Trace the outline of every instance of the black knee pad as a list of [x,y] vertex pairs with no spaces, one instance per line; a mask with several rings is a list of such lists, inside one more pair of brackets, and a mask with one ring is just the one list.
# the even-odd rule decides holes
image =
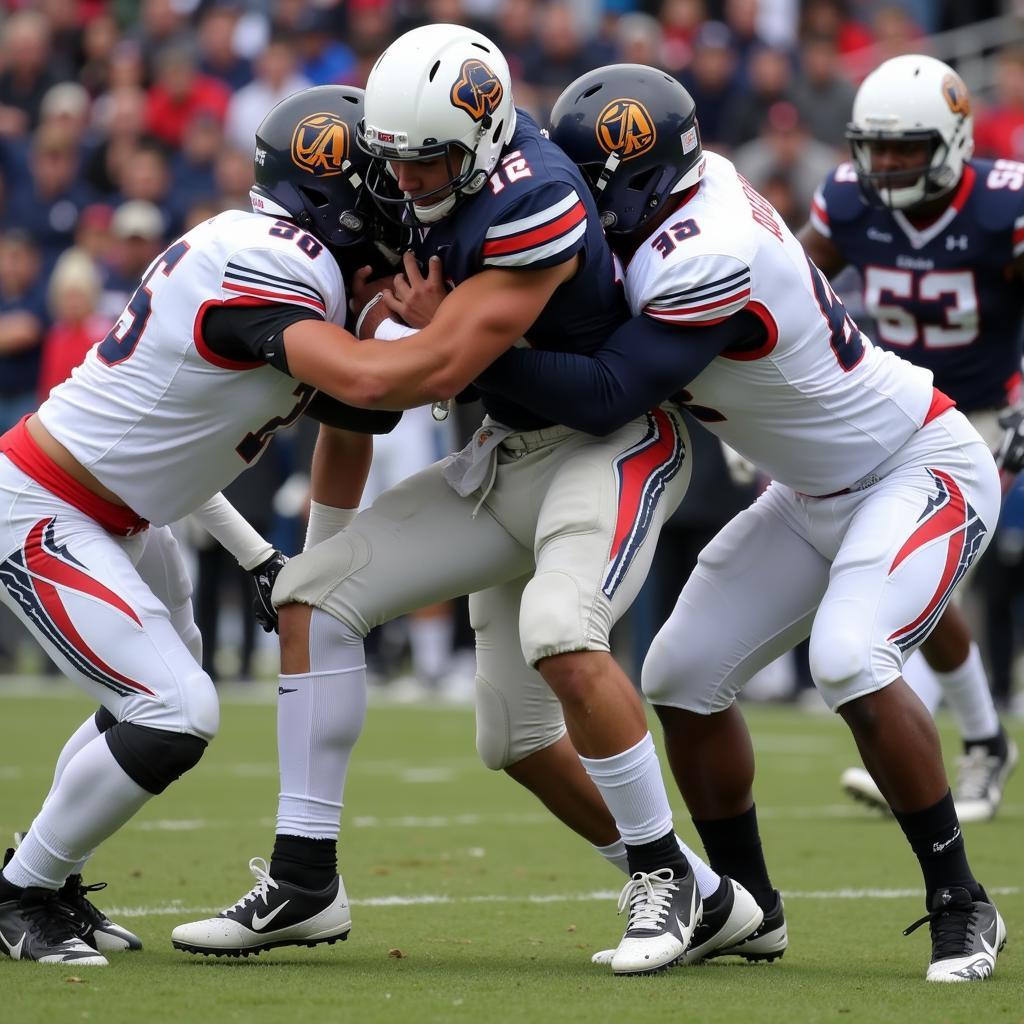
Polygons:
[[129,777],[144,789],[154,794],[160,794],[173,782],[199,762],[207,746],[207,742],[197,736],[140,726],[129,722],[121,722],[105,731],[104,736],[115,759]]
[[117,719],[106,707],[101,705],[97,710],[94,716],[94,722],[99,732],[104,733],[109,729],[117,724]]

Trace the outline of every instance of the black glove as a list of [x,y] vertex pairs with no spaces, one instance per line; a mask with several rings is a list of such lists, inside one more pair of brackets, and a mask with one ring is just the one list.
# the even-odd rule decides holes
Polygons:
[[1024,409],[1017,408],[1009,411],[1000,416],[999,423],[1004,429],[1005,433],[996,455],[997,463],[1001,469],[1008,473],[1015,474],[1020,473],[1024,466]]
[[256,620],[266,633],[278,632],[278,614],[272,602],[271,596],[276,578],[288,559],[279,551],[275,551],[270,557],[258,566],[249,571],[253,582],[255,593],[253,608]]

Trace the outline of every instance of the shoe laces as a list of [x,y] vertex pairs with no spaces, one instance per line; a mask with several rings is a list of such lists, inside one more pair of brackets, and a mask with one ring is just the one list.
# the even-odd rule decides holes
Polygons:
[[964,955],[971,950],[976,924],[976,916],[973,904],[965,907],[944,907],[931,911],[904,930],[903,935],[908,935],[927,922],[930,926],[933,961]]
[[985,746],[971,746],[957,760],[958,766],[956,798],[962,800],[987,799],[992,779],[1000,764],[1000,758],[989,753]]
[[672,868],[663,868],[650,873],[636,872],[624,886],[618,900],[618,912],[622,913],[628,906],[629,912],[627,930],[658,930],[665,920],[674,894],[680,888]]
[[87,885],[83,884],[80,875],[71,875],[58,893],[60,900],[91,925],[96,926],[105,922],[106,916],[87,897],[88,893],[101,891],[107,887],[107,882],[98,882]]
[[39,933],[46,942],[52,945],[59,945],[63,943],[80,939],[79,932],[80,923],[73,910],[59,899],[57,891],[29,889],[25,891],[28,895],[22,898],[19,908],[22,915]]
[[264,904],[268,904],[268,896],[270,888],[277,889],[279,884],[269,875],[269,866],[265,859],[256,856],[249,861],[249,869],[257,880],[257,884],[245,894],[232,906],[223,913],[229,913],[236,910],[240,910],[258,899],[262,900]]

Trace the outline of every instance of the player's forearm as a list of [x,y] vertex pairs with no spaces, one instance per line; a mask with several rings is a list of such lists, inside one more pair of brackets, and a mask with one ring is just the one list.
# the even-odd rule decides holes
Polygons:
[[274,549],[221,494],[217,493],[192,513],[192,517],[205,529],[236,559],[243,569],[250,570],[258,566],[274,553]]
[[312,457],[310,495],[311,499],[322,505],[336,508],[353,509],[358,507],[369,471],[373,448],[372,436],[321,426]]

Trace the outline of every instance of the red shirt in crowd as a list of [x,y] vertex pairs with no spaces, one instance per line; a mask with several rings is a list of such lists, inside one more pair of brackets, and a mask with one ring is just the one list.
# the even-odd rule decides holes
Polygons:
[[56,321],[46,334],[43,341],[37,391],[40,404],[47,398],[51,390],[69,377],[73,369],[80,364],[93,345],[104,337],[113,325],[109,318],[98,314],[92,314],[80,323]]
[[197,113],[212,114],[219,121],[223,121],[230,97],[230,90],[226,84],[210,76],[196,75],[186,96],[180,100],[175,99],[160,85],[154,85],[149,91],[146,108],[146,123],[148,132],[170,146],[179,146],[186,126]]

